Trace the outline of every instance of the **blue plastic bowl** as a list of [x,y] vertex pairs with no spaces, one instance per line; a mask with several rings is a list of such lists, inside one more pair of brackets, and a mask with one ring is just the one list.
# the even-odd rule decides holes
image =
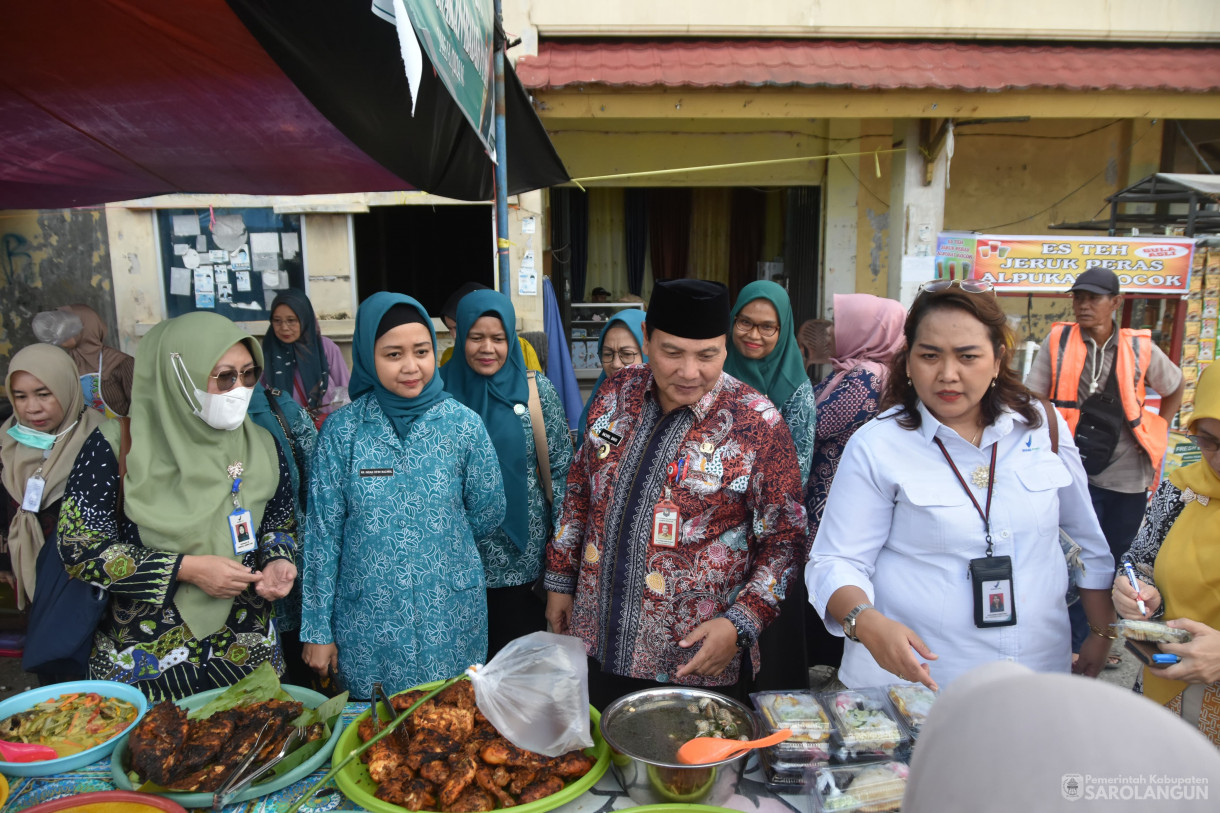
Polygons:
[[120,741],[125,738],[148,710],[148,704],[144,695],[135,687],[119,682],[86,680],[62,683],[31,690],[0,702],[0,720],[29,709],[43,701],[63,695],[77,693],[93,693],[135,704],[137,711],[136,719],[127,729],[103,743],[70,756],[49,760],[20,763],[0,761],[0,772],[6,775],[36,777],[68,772],[98,761],[109,755]]

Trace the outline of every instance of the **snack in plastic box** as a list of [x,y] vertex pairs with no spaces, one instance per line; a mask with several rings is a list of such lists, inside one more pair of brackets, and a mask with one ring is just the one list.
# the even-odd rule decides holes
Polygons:
[[832,727],[824,711],[812,693],[807,691],[761,692],[752,694],[751,699],[771,732],[786,729],[794,731],[792,737],[770,749],[777,759],[794,759],[805,764],[814,761],[825,761],[829,756],[828,744]]
[[1132,640],[1159,643],[1185,643],[1191,640],[1192,636],[1188,631],[1170,627],[1164,623],[1152,621],[1120,619],[1116,626],[1118,632],[1126,638]]
[[935,694],[925,686],[918,684],[894,684],[889,687],[887,692],[890,700],[912,732],[917,732],[923,724],[936,698]]
[[827,692],[817,696],[832,717],[839,737],[846,752],[844,758],[848,759],[869,756],[892,756],[897,748],[909,741],[909,736],[890,710],[882,692],[875,689]]
[[774,753],[767,753],[772,749],[760,749],[759,754],[761,771],[764,785],[770,790],[781,793],[798,793],[803,791],[807,777],[812,775],[811,770],[825,766],[826,762],[810,763],[799,765],[771,761],[775,759]]
[[883,762],[866,765],[815,769],[806,784],[813,794],[815,813],[838,811],[845,813],[886,813],[900,809],[909,773],[908,765],[897,762]]

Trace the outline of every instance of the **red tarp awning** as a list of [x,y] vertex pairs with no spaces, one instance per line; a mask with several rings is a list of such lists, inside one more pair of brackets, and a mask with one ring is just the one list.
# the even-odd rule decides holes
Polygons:
[[1024,45],[948,42],[820,40],[694,40],[617,42],[551,41],[540,43],[538,56],[519,58],[516,70],[526,88],[553,89],[579,85],[700,87],[785,86],[886,90],[899,89],[930,89],[984,91],[1028,89],[1205,92],[1220,91],[1220,47],[1104,45]]
[[[412,117],[396,30],[371,12],[369,3],[324,0],[172,0],[69,0],[65,2],[22,2],[6,7],[7,44],[0,52],[0,208],[60,208],[176,192],[274,194],[286,195],[417,189],[459,199],[490,200],[494,165],[426,64],[419,105]],[[566,181],[567,177],[514,75],[508,75],[509,193]]]

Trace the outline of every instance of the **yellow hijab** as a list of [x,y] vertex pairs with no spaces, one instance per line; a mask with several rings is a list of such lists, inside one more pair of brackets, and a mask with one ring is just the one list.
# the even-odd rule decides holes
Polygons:
[[[1220,582],[1214,576],[1220,572],[1220,476],[1206,459],[1171,472],[1169,479],[1174,486],[1208,498],[1207,506],[1195,499],[1187,503],[1169,531],[1156,557],[1154,577],[1163,598],[1166,619],[1188,618],[1220,629]],[[1203,418],[1220,419],[1220,364],[1212,364],[1202,373],[1198,381],[1191,425]],[[1166,680],[1151,669],[1145,667],[1143,686],[1144,694],[1162,704],[1170,702],[1188,686],[1185,682]]]

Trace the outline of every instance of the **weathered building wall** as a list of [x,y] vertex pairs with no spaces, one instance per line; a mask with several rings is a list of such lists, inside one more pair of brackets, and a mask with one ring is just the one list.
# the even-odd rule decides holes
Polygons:
[[30,321],[39,312],[67,304],[86,304],[98,312],[106,323],[112,336],[117,333],[105,212],[99,210],[52,210],[48,211],[0,211],[0,376],[7,376],[8,362],[14,352],[36,341]]

